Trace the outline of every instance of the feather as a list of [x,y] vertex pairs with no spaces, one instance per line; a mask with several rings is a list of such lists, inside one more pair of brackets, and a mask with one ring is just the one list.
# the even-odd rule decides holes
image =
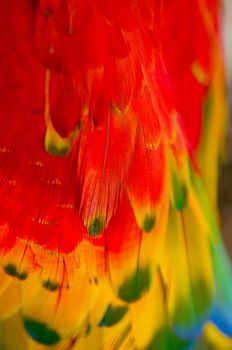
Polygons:
[[[41,284],[40,279],[38,274],[32,275],[25,283],[21,285],[23,322],[26,329],[32,338],[45,345],[53,345],[57,343],[63,338],[69,335],[81,325],[96,299],[97,296],[100,291],[100,286],[94,284],[90,284],[88,277],[82,273],[78,273],[76,281],[73,281],[71,290],[67,285],[67,282],[64,281],[60,290],[54,290],[52,282],[44,288]],[[75,313],[71,312],[75,304]],[[76,301],[80,300],[78,308]],[[86,294],[82,294],[84,290]]]
[[86,131],[81,136],[77,173],[78,171],[78,181],[82,190],[80,194],[80,209],[82,218],[88,230],[91,235],[98,235],[103,228],[106,227],[120,200],[123,184],[125,180],[131,159],[134,146],[135,128],[132,117],[129,113],[122,117],[114,114],[109,109],[104,109],[99,111],[99,113],[104,113],[105,124],[100,125],[93,129],[89,122],[86,126]]
[[[214,217],[216,193],[217,166],[224,132],[224,121],[219,121],[219,111],[224,109],[223,77],[218,30],[218,1],[200,0],[185,2],[181,0],[137,0],[131,1],[79,0],[0,1],[0,298],[0,348],[6,350],[82,350],[86,349],[107,350],[186,350],[213,342],[228,347],[224,337],[232,337],[231,301],[231,270]],[[210,95],[210,111],[203,116],[203,106]],[[211,147],[213,132],[219,128],[220,135]]]
[[[140,227],[146,232],[148,232],[152,230],[157,219],[159,207],[165,182],[166,166],[165,151],[163,141],[156,150],[146,148],[144,137],[141,131],[138,131],[136,146],[134,153],[133,159],[128,176],[127,185],[128,196],[135,214],[136,219]],[[141,167],[140,173],[137,171]]]

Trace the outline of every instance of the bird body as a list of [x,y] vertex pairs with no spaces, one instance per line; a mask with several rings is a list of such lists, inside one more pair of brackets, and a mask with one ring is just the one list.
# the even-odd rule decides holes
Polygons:
[[211,323],[220,330],[212,333],[215,338],[223,331],[226,345],[232,335],[232,283],[230,267],[218,230],[216,203],[218,164],[224,153],[225,123],[226,116],[223,67],[221,55],[218,16],[221,4],[215,0],[120,0],[116,1],[98,0],[0,0],[0,254],[0,348],[4,350],[72,350],[90,349],[103,350],[166,350],[197,349],[197,342],[205,327],[210,331]]

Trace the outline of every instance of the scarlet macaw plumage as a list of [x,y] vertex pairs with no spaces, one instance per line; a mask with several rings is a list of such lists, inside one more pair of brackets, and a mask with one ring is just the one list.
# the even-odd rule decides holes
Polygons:
[[0,0],[0,264],[0,315],[1,321],[0,348],[4,350],[50,349],[167,350],[196,349],[200,347],[202,332],[210,341],[220,342],[220,346],[230,350],[232,331],[232,283],[230,265],[222,244],[216,219],[217,168],[219,159],[223,156],[225,121],[224,80],[220,47],[218,18],[220,5],[218,0],[10,0]]

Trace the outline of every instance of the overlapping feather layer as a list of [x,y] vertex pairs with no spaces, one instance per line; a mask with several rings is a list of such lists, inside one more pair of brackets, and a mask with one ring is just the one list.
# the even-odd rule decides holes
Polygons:
[[[224,85],[218,30],[219,3],[215,0],[116,0],[9,0],[0,2],[0,212],[0,300],[0,348],[4,350],[50,349],[167,350],[201,348],[197,341],[207,323],[205,335],[222,349],[232,349],[231,341],[226,338],[232,336],[232,283],[229,263],[222,245],[215,218],[216,204],[217,164],[222,154],[225,124]],[[225,336],[218,334],[209,323],[213,323]]]

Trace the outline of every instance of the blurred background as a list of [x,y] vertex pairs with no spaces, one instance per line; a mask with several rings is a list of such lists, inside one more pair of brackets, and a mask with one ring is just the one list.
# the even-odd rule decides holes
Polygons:
[[227,160],[222,169],[220,180],[219,189],[219,202],[221,214],[222,222],[222,230],[227,249],[232,260],[232,0],[223,0],[222,22],[223,24],[222,30],[223,44],[224,55],[225,65],[225,71],[227,87],[227,96],[229,117],[229,121],[227,140],[227,145],[228,153]]

